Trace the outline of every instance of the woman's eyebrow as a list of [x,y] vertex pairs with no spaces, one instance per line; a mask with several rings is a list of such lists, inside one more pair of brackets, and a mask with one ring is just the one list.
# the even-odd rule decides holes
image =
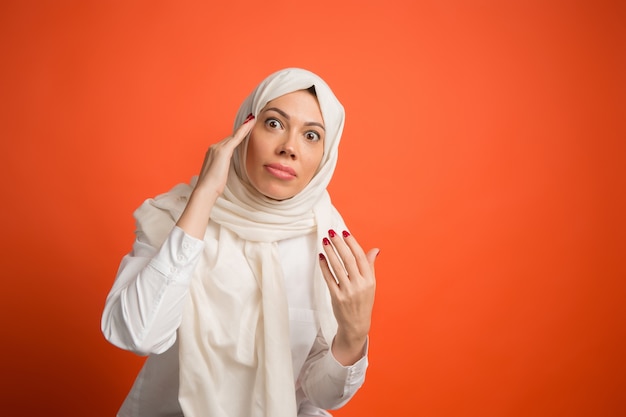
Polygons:
[[287,113],[277,108],[273,107],[265,110],[266,111],[270,111],[270,110],[274,111],[278,113],[286,119],[289,120],[290,118],[290,117]]
[[[290,120],[290,116],[286,113],[280,109],[275,107],[273,107],[265,110],[266,112],[272,110],[270,111],[274,111],[278,113],[285,118],[285,119]],[[324,130],[325,132],[325,128],[324,125],[318,122],[307,122],[306,121],[305,126],[317,126]]]
[[309,122],[305,123],[305,126],[317,126],[321,128],[321,129],[325,131],[325,127],[321,123],[315,122]]

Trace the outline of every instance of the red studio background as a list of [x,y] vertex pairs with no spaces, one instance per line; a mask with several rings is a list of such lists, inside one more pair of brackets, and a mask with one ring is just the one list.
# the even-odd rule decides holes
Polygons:
[[114,416],[144,359],[109,345],[100,333],[100,314],[121,257],[129,251],[134,237],[132,211],[145,200],[196,174],[208,145],[228,135],[239,103],[269,73],[287,66],[306,67],[325,78],[348,110],[338,169],[329,191],[362,246],[382,248],[377,263],[378,290],[371,336],[370,366],[366,386],[335,416],[626,416],[626,23],[626,3],[618,1],[391,0],[384,2],[318,0],[314,2],[106,1],[4,1],[0,5],[0,95],[2,220],[1,360],[3,383],[0,398],[4,415]]

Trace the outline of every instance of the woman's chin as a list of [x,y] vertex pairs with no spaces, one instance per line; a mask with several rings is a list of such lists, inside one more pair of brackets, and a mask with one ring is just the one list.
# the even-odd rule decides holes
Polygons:
[[256,191],[260,194],[269,199],[276,201],[283,201],[288,200],[294,197],[296,195],[292,193],[280,192],[273,190],[261,190],[255,187]]

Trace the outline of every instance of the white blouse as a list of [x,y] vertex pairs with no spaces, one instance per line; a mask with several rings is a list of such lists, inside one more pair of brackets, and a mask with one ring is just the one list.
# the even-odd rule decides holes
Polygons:
[[[204,242],[187,235],[181,228],[175,226],[159,250],[137,239],[131,252],[123,258],[115,281],[106,301],[102,319],[102,330],[107,340],[118,347],[143,355],[149,355],[131,390],[118,413],[119,417],[183,416],[178,401],[178,347],[176,336],[193,271],[204,248]],[[299,417],[329,416],[325,409],[337,409],[349,401],[363,383],[368,362],[366,354],[352,366],[344,367],[335,360],[320,332],[314,313],[313,288],[314,268],[318,267],[314,234],[280,241],[278,247],[285,278],[285,287],[289,308],[290,340]]]

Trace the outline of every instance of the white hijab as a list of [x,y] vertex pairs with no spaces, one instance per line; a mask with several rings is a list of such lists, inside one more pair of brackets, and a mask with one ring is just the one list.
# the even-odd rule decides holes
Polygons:
[[[289,335],[288,311],[283,275],[277,249],[277,241],[316,232],[319,253],[322,237],[331,227],[340,230],[346,226],[332,204],[326,190],[337,163],[339,143],[344,124],[344,110],[326,83],[316,75],[303,69],[289,68],[272,74],[262,82],[242,104],[235,119],[235,128],[241,125],[248,114],[258,115],[268,102],[285,94],[314,86],[325,125],[324,155],[317,173],[305,189],[289,200],[278,201],[263,196],[250,185],[245,168],[247,137],[238,148],[232,161],[225,191],[213,208],[205,242],[205,251],[192,279],[190,294],[178,332],[180,371],[179,401],[186,417],[293,417],[297,414]],[[329,345],[337,329],[328,292],[320,270],[316,268],[314,284],[317,320]],[[318,256],[313,252],[303,256]]]

